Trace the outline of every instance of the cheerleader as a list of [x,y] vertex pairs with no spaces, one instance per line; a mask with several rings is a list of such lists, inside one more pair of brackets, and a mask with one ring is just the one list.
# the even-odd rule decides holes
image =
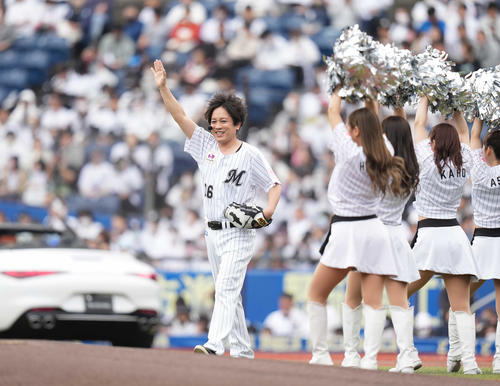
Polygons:
[[[422,278],[409,285],[408,292],[409,297],[421,288],[437,273],[442,276],[451,307],[449,311],[449,332],[450,348],[447,359],[447,372],[459,371],[461,358],[465,374],[482,374],[475,360],[475,315],[471,314],[469,301],[471,278],[476,278],[478,273],[468,238],[456,219],[458,206],[472,166],[472,156],[469,144],[469,136],[467,124],[460,113],[453,114],[456,128],[448,123],[441,123],[433,127],[428,135],[425,128],[427,119],[428,99],[423,96],[416,112],[414,140],[416,144],[415,148],[420,169],[419,180],[415,205],[419,218],[417,229],[412,245],[415,259]],[[461,344],[453,344],[458,340]]]
[[[493,279],[495,288],[497,318],[500,313],[500,130],[488,132],[484,139],[484,146],[482,146],[480,137],[482,126],[482,122],[476,118],[471,131],[472,167],[471,173],[472,187],[472,204],[475,224],[476,226],[472,242],[472,248],[479,272],[479,282],[472,284],[471,293],[475,292],[486,280]],[[493,361],[493,373],[500,373],[500,325],[497,321],[496,340],[496,351]]]
[[365,356],[360,362],[360,368],[377,369],[377,354],[379,349],[386,316],[386,309],[382,307],[382,299],[385,277],[396,276],[398,272],[388,230],[376,215],[377,208],[382,194],[388,193],[400,195],[404,169],[403,160],[398,157],[393,157],[386,146],[378,119],[368,108],[357,109],[348,116],[347,125],[343,123],[341,116],[341,101],[337,90],[332,94],[328,110],[328,118],[333,131],[329,146],[334,154],[336,165],[331,177],[328,188],[328,197],[334,213],[329,233],[322,249],[322,257],[313,275],[308,294],[308,312],[310,323],[310,338],[312,346],[312,355],[311,364],[333,365],[327,345],[327,317],[325,304],[330,293],[345,277],[351,269],[361,273],[361,284],[364,297],[363,313],[366,321],[364,345]]
[[[407,296],[407,288],[408,284],[420,278],[413,256],[404,231],[401,224],[403,211],[408,200],[418,185],[419,168],[413,144],[411,129],[405,118],[404,110],[397,109],[394,116],[388,117],[382,121],[382,129],[394,149],[394,155],[403,158],[406,172],[403,182],[401,194],[396,196],[388,193],[383,197],[377,210],[377,215],[388,229],[397,263],[398,274],[396,278],[386,280],[385,285],[389,300],[391,316],[396,334],[396,339],[399,350],[396,367],[389,371],[394,372],[412,373],[423,365],[413,344],[413,307],[409,307]],[[360,358],[357,349],[361,324],[361,303],[362,299],[361,282],[361,274],[357,272],[350,272],[347,280],[346,299],[342,306],[343,330],[345,352],[342,367],[360,367]],[[365,105],[378,115],[378,103],[368,100]]]

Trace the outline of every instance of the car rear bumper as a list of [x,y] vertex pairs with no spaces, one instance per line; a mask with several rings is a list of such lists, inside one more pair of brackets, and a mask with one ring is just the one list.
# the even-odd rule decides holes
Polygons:
[[22,314],[9,330],[0,332],[0,338],[39,339],[74,340],[107,340],[111,341],[120,340],[129,335],[155,336],[159,322],[158,314],[152,310],[137,311],[130,314],[70,313],[57,309],[48,311],[31,310]]

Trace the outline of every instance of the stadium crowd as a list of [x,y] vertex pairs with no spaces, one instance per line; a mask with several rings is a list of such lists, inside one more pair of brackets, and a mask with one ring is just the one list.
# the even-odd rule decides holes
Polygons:
[[[249,101],[259,98],[260,89],[251,87],[242,75],[253,69],[260,72],[285,70],[294,75],[284,97],[260,111],[251,108],[241,136],[262,150],[283,183],[283,196],[271,225],[258,233],[258,247],[250,267],[310,269],[319,261],[319,249],[329,222],[330,210],[326,195],[326,186],[334,164],[326,145],[330,128],[325,114],[328,100],[322,54],[329,54],[335,39],[346,26],[356,24],[380,41],[420,52],[429,44],[448,53],[457,71],[464,73],[500,63],[500,2],[478,0],[401,2],[394,0],[281,0],[250,1],[196,0],[127,2],[126,7],[114,0],[4,0],[0,12],[0,54],[9,50],[17,39],[55,35],[67,40],[69,59],[56,65],[41,85],[11,92],[3,99],[0,110],[0,200],[21,202],[27,205],[49,208],[46,223],[59,227],[70,226],[93,247],[127,250],[151,260],[158,268],[167,270],[198,269],[207,270],[201,194],[195,165],[182,151],[184,137],[163,107],[149,69],[154,59],[161,58],[167,67],[169,85],[190,117],[195,117],[201,126],[207,127],[203,114],[206,100],[215,91],[235,88]],[[470,238],[474,229],[469,193],[463,197],[459,219]],[[410,241],[416,227],[416,213],[409,204],[404,216]],[[97,213],[110,216],[110,226],[106,227],[94,219]],[[407,107],[409,122],[414,118],[414,108]],[[429,124],[437,123],[439,116],[433,116]],[[346,113],[359,106],[347,105]]]

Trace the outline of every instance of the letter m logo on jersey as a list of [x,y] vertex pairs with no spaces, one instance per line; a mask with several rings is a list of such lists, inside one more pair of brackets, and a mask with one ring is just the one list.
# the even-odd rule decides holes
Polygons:
[[228,175],[225,181],[223,182],[228,183],[235,183],[237,187],[242,185],[241,180],[242,177],[245,172],[247,172],[243,170],[239,174],[237,169],[233,169],[228,172]]

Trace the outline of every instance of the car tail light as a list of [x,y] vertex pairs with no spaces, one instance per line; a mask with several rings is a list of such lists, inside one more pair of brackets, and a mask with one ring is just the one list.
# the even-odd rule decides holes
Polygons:
[[14,278],[21,278],[19,279],[26,278],[30,278],[39,276],[43,276],[60,273],[61,272],[53,271],[4,271],[3,274]]
[[137,313],[145,315],[155,316],[157,315],[157,311],[156,310],[148,309],[139,309],[137,312]]
[[155,273],[149,273],[147,274],[142,273],[138,274],[134,274],[137,276],[149,279],[156,281],[157,279],[157,274]]
[[37,307],[39,308],[34,308],[29,311],[33,312],[51,312],[56,311],[56,308],[52,307]]

